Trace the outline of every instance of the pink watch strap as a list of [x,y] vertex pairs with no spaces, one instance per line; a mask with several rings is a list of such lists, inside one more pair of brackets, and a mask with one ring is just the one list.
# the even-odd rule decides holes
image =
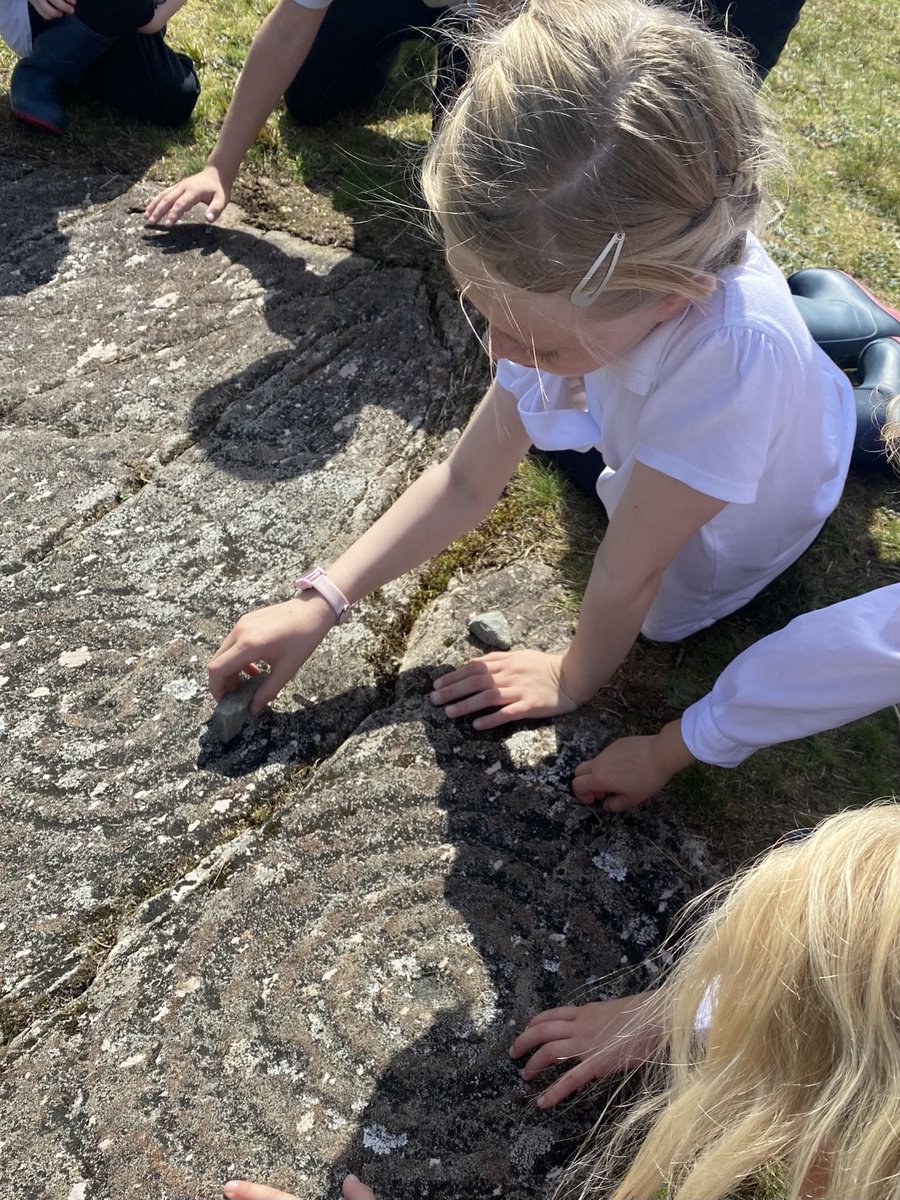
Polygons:
[[316,590],[327,602],[335,612],[337,625],[342,624],[349,620],[351,615],[351,604],[345,595],[328,577],[324,569],[320,566],[314,566],[299,577],[293,583],[299,594],[308,589]]

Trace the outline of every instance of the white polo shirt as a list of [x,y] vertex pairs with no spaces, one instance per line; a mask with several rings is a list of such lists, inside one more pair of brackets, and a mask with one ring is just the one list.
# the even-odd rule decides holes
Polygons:
[[584,377],[582,391],[567,378],[500,360],[496,380],[518,398],[518,413],[535,446],[550,450],[598,448],[606,465],[596,485],[599,497],[612,517],[636,462],[640,462],[727,504],[688,541],[663,575],[660,588],[642,629],[647,638],[666,641],[681,639],[741,607],[807,549],[841,496],[855,434],[855,405],[848,378],[818,349],[792,300],[785,278],[752,236],[742,262],[719,273],[719,286],[712,296],[654,329],[630,354]]
[[761,748],[834,728],[900,702],[900,584],[895,584],[796,618],[786,627],[748,648],[722,672],[711,692],[683,713],[680,731],[689,750],[700,761],[732,768]]

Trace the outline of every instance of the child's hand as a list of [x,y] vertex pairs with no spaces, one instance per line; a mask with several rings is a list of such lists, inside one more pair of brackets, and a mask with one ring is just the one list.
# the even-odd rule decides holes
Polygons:
[[[227,1182],[222,1189],[227,1200],[297,1200],[296,1196],[262,1185],[242,1180]],[[342,1194],[344,1200],[375,1200],[374,1192],[353,1175],[347,1175],[343,1181]]]
[[519,1058],[540,1047],[530,1058],[521,1072],[522,1079],[530,1080],[548,1067],[570,1059],[581,1059],[538,1097],[537,1103],[540,1108],[551,1108],[589,1082],[619,1073],[642,1064],[659,1044],[661,1033],[656,1017],[656,1006],[651,1002],[656,993],[648,992],[622,998],[548,1010],[534,1017],[508,1050],[512,1058]]
[[375,1194],[368,1186],[363,1183],[354,1175],[349,1175],[344,1178],[342,1189],[342,1194],[345,1200],[375,1200]]
[[270,664],[270,676],[254,695],[249,709],[253,714],[259,713],[297,672],[335,623],[335,614],[326,601],[315,592],[307,592],[295,599],[253,611],[239,619],[207,665],[210,690],[216,700],[239,687],[242,681],[241,673],[257,674],[256,662],[262,660]]
[[445,707],[446,715],[455,718],[488,708],[496,708],[500,711],[474,720],[473,727],[477,730],[487,730],[518,719],[547,717],[573,711],[579,705],[565,690],[561,677],[562,656],[546,654],[535,650],[490,653],[472,661],[462,668],[442,676],[434,681],[430,699],[436,705]]
[[188,177],[158,193],[148,204],[144,214],[147,224],[171,227],[196,204],[204,202],[207,206],[205,217],[207,222],[212,223],[219,217],[229,201],[231,186],[230,182],[223,180],[217,168],[208,166],[195,175]]
[[30,0],[31,5],[37,13],[47,20],[51,20],[74,13],[75,9],[74,0],[39,0]]
[[577,765],[572,784],[573,792],[581,803],[592,804],[601,799],[605,811],[623,812],[633,808],[661,790],[675,774],[696,761],[685,745],[680,733],[680,721],[670,722],[658,735],[629,737],[615,741],[594,758]]

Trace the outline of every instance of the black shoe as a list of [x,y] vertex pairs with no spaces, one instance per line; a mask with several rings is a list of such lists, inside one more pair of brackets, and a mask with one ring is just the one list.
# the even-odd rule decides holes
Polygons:
[[32,54],[18,62],[13,71],[10,84],[10,102],[13,115],[21,121],[51,133],[62,135],[68,127],[68,118],[61,100],[64,85],[75,83],[116,40],[97,33],[75,17],[65,16],[54,20],[35,37]]
[[787,281],[795,302],[815,340],[839,366],[853,366],[868,343],[879,338],[900,337],[900,313],[883,304],[849,275],[835,269],[806,269],[791,275]]
[[882,338],[869,343],[860,357],[858,365],[858,383],[854,390],[857,414],[857,435],[851,462],[857,466],[874,466],[887,464],[887,459],[881,433],[886,417],[886,403],[900,392],[900,341],[890,338]]

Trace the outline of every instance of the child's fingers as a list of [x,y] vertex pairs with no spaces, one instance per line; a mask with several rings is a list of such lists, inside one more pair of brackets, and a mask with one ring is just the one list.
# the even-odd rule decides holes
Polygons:
[[545,1021],[537,1025],[527,1027],[516,1039],[510,1048],[511,1057],[518,1058],[523,1056],[542,1044],[550,1042],[558,1043],[570,1037],[572,1033],[572,1018],[568,1020],[562,1019]]
[[536,1103],[543,1111],[553,1107],[595,1079],[610,1072],[602,1068],[599,1061],[596,1057],[572,1067],[538,1096]]
[[[460,701],[445,706],[445,714],[453,719],[463,717],[490,707],[503,705],[510,698],[507,692],[492,686],[488,687]],[[483,726],[476,724],[476,729]]]
[[[502,700],[496,702],[504,705],[498,711],[479,718],[473,722],[473,728],[479,732],[492,729],[513,721],[524,718],[530,715],[534,715],[528,704],[523,701],[519,700],[504,704]],[[494,707],[493,703],[487,702],[482,707]],[[499,693],[502,697],[504,693]]]
[[182,217],[204,199],[203,195],[197,193],[191,188],[184,188],[174,197],[168,207],[162,222],[168,227],[175,225]]
[[[539,1047],[520,1071],[520,1075],[524,1080],[529,1081],[548,1068],[576,1057],[576,1053],[569,1037],[561,1037],[554,1041],[548,1041]],[[567,1032],[571,1033],[571,1026]]]
[[628,811],[639,806],[643,801],[642,797],[618,793],[614,793],[606,796],[603,802],[602,806],[605,811],[619,813]]
[[342,1194],[345,1200],[375,1200],[375,1195],[371,1188],[360,1181],[356,1176],[351,1174],[346,1176],[343,1182],[342,1189]]
[[[526,1031],[555,1020],[573,1020],[579,1012],[579,1006],[560,1006],[549,1010],[545,1010],[535,1015],[526,1025],[521,1034],[519,1034],[510,1048],[511,1054],[513,1048]],[[514,1053],[512,1057],[518,1057]]]
[[240,682],[241,672],[251,667],[259,656],[240,644],[232,644],[226,649],[220,649],[207,665],[207,672],[210,691],[215,699],[219,700],[227,693],[236,689]]
[[154,197],[148,204],[144,214],[146,223],[153,225],[160,224],[168,212],[179,192],[179,188],[177,185],[164,190]]
[[508,662],[508,654],[504,652],[492,652],[471,660],[462,667],[446,673],[434,679],[432,684],[436,688],[441,688],[452,685],[474,673],[482,673],[498,662]]
[[208,205],[205,217],[207,222],[211,223],[215,222],[224,210],[228,202],[228,198],[222,189],[216,189],[214,194]]
[[223,1193],[227,1200],[297,1200],[296,1196],[267,1186],[244,1180],[234,1180],[226,1183],[223,1188]]
[[579,775],[576,773],[572,780],[572,792],[582,803],[591,804],[598,798],[602,798],[606,793],[604,789],[599,788],[592,774],[583,774]]
[[490,667],[482,664],[482,660],[477,660],[458,671],[441,677],[434,681],[430,699],[436,704],[441,705],[466,697],[491,684],[492,678]]
[[291,679],[295,673],[294,667],[289,663],[273,667],[266,682],[260,686],[254,695],[249,708],[250,713],[257,716],[271,701],[275,699],[281,690]]

